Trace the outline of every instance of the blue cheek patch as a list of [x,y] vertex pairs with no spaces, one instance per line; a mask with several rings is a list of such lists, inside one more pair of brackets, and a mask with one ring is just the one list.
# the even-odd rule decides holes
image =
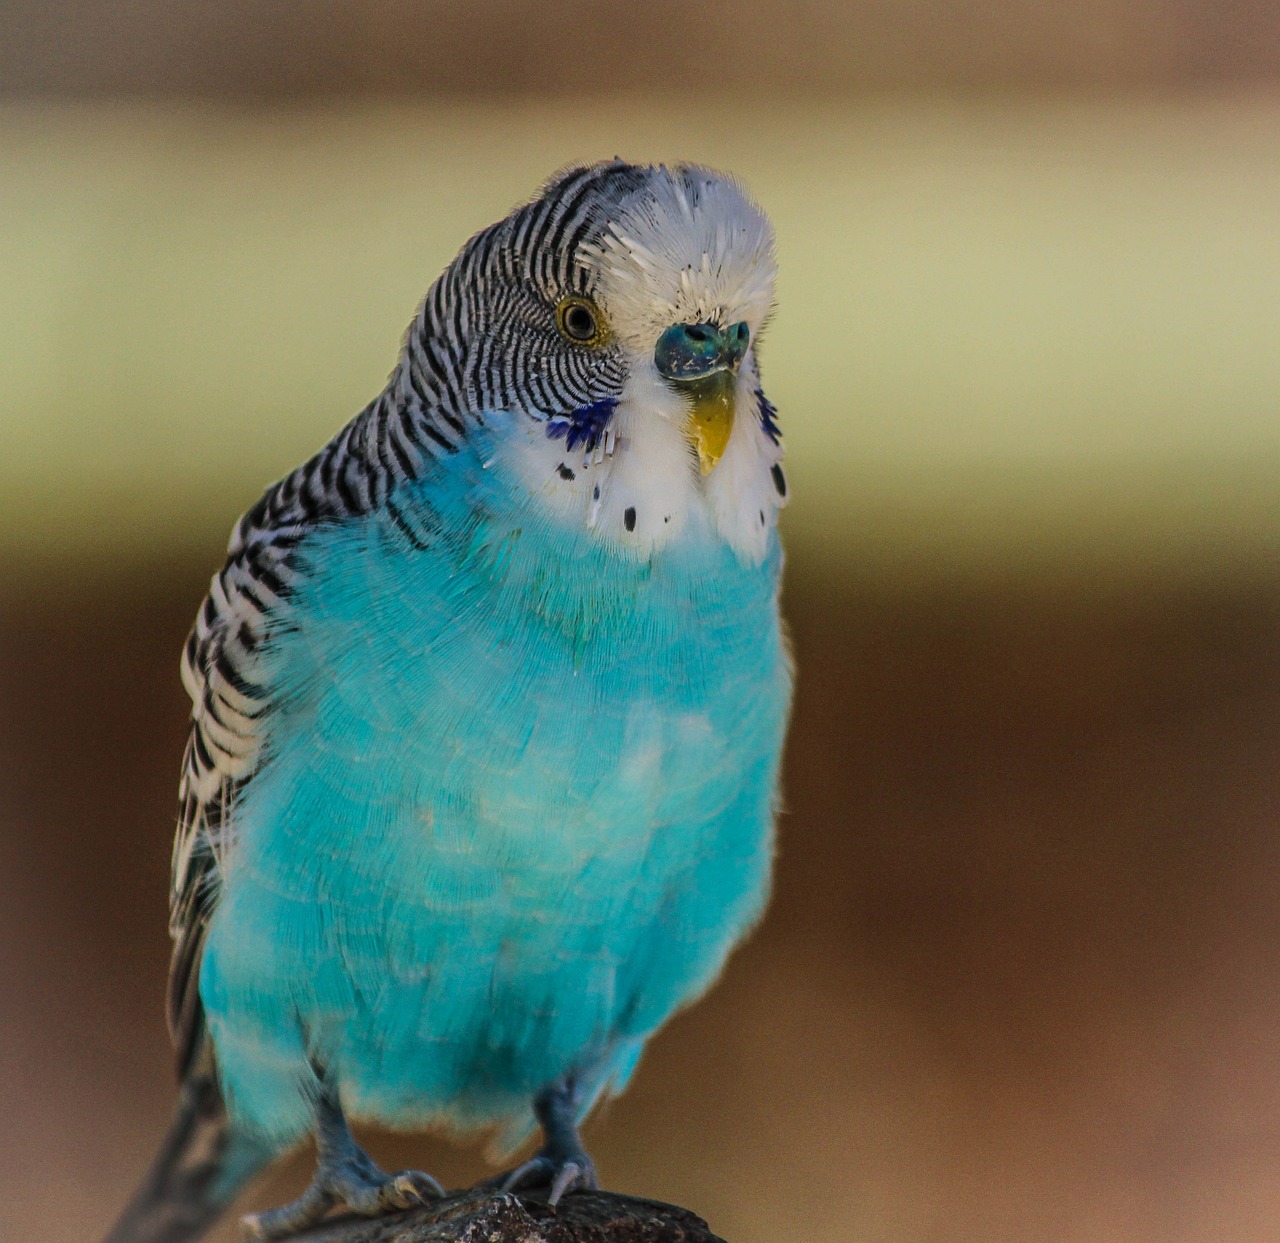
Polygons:
[[618,405],[618,398],[606,398],[576,409],[570,415],[553,417],[546,423],[546,434],[553,439],[565,439],[567,450],[571,451],[581,445],[588,454],[596,449],[604,432]]

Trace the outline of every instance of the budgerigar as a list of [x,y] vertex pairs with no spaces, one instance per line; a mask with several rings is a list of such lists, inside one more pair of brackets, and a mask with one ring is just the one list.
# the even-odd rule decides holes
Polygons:
[[496,1128],[512,1146],[540,1124],[543,1147],[498,1186],[549,1185],[552,1199],[597,1183],[577,1127],[600,1097],[623,1089],[648,1038],[711,983],[766,902],[791,671],[779,615],[780,548],[775,522],[787,492],[776,412],[761,390],[755,347],[774,298],[774,238],[767,219],[730,177],[695,166],[639,166],[617,161],[572,169],[469,242],[427,293],[384,391],[316,456],[270,489],[238,523],[186,647],[181,671],[193,704],[173,862],[170,1014],[184,1085],[167,1145],[109,1239],[142,1243],[195,1239],[262,1166],[311,1134],[317,1145],[315,1180],[296,1203],[244,1219],[251,1235],[279,1238],[340,1207],[372,1215],[440,1192],[426,1173],[384,1174],[351,1138],[348,1117],[395,1127]]

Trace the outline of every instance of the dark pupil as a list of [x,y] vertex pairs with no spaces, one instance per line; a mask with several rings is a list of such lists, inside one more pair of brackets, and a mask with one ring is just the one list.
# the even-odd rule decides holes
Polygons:
[[590,310],[580,304],[575,304],[568,308],[565,315],[565,324],[570,335],[581,340],[586,340],[593,336],[595,331],[595,323],[594,318]]

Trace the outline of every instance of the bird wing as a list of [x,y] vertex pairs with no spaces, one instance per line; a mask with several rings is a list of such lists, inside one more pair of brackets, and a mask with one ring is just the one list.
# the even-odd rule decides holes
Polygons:
[[238,549],[235,536],[226,566],[215,576],[183,650],[182,680],[192,702],[191,725],[183,761],[179,792],[178,824],[173,847],[170,901],[170,932],[174,942],[169,976],[168,1017],[182,1072],[193,1059],[201,1027],[197,980],[206,930],[217,901],[219,872],[233,843],[233,811],[238,794],[261,764],[272,695],[261,674],[261,648],[281,616],[287,593],[289,549],[286,540]]
[[225,567],[214,577],[182,654],[182,680],[192,702],[191,726],[183,763],[171,870],[170,931],[173,941],[168,993],[168,1017],[181,1075],[197,1056],[203,1027],[198,988],[199,967],[207,929],[218,901],[220,873],[235,847],[235,809],[240,794],[267,760],[274,700],[271,671],[273,646],[295,625],[289,599],[306,570],[301,544],[320,527],[358,517],[384,504],[395,486],[418,475],[437,447],[422,448],[422,410],[396,401],[389,388],[311,459],[269,489],[232,531]]

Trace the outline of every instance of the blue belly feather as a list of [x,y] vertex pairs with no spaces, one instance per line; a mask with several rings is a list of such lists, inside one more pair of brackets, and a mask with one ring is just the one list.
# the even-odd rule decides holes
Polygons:
[[393,1126],[527,1124],[532,1094],[569,1070],[582,1076],[587,1106],[602,1089],[625,1082],[645,1040],[677,1009],[707,987],[766,899],[779,752],[791,682],[776,609],[781,555],[775,538],[763,566],[746,563],[696,516],[672,544],[644,559],[543,511],[514,480],[482,465],[491,447],[482,433],[429,479],[396,492],[399,521],[386,511],[316,531],[299,548],[308,569],[289,606],[298,622],[273,641],[264,657],[274,700],[264,765],[243,792],[199,981],[226,1098],[238,1124],[285,1144],[309,1130],[315,1062],[325,1067],[349,1112]]

